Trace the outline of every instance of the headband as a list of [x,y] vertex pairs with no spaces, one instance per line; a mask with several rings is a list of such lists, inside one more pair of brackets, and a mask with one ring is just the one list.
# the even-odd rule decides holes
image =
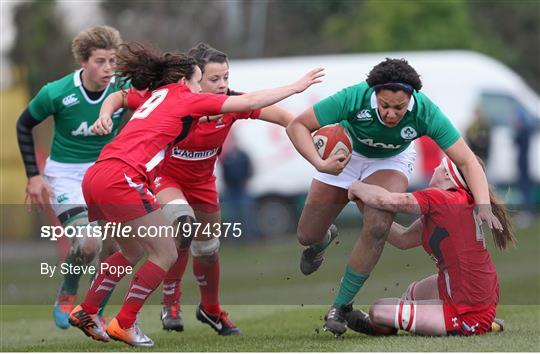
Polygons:
[[443,165],[451,181],[456,187],[466,189],[467,191],[468,187],[467,184],[461,173],[457,167],[451,160],[446,157],[442,158]]
[[410,94],[412,94],[414,90],[413,86],[409,84],[401,82],[388,82],[390,83],[386,83],[373,86],[375,90],[386,89],[395,89],[402,90]]

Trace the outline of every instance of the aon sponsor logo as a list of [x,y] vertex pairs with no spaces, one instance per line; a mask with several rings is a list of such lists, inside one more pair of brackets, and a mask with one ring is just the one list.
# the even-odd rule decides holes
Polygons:
[[388,144],[380,142],[374,142],[373,139],[367,138],[365,139],[360,139],[359,141],[362,143],[371,147],[376,147],[388,149],[397,149],[403,146],[400,144],[395,145],[393,144]]
[[95,135],[91,130],[87,122],[82,122],[77,129],[72,131],[71,134],[73,136],[93,136]]

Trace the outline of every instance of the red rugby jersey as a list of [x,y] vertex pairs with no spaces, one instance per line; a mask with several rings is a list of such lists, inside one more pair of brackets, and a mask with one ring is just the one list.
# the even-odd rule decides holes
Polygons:
[[[186,183],[195,183],[208,180],[214,178],[214,173],[215,163],[223,145],[235,121],[239,119],[257,119],[260,115],[261,109],[238,113],[229,113],[223,114],[217,121],[206,122],[196,125],[187,137],[168,149],[165,158],[165,162],[159,173],[174,179],[181,184]],[[147,99],[150,97],[150,93],[139,92],[134,90],[130,90],[127,95],[129,108],[135,109]],[[230,90],[226,93],[229,96],[242,94],[234,91]]]
[[[131,119],[112,142],[105,146],[100,155],[98,161],[115,158],[123,161],[134,168],[151,182],[155,176],[157,167],[164,159],[166,150],[170,145],[175,144],[184,139],[192,128],[197,125],[200,116],[220,114],[223,103],[227,99],[227,95],[221,95],[202,93],[192,93],[186,85],[177,83],[164,86],[152,92],[150,98],[146,99],[134,92],[128,93],[128,105],[131,99],[138,104],[129,107],[139,106]],[[140,96],[137,99],[134,95]]]
[[434,260],[439,270],[438,287],[441,300],[461,306],[464,313],[470,308],[486,305],[497,305],[499,298],[499,286],[496,270],[486,246],[483,231],[477,225],[473,216],[474,199],[465,189],[455,189],[443,190],[435,188],[412,192],[421,207],[423,226],[423,233],[422,240],[424,249]]

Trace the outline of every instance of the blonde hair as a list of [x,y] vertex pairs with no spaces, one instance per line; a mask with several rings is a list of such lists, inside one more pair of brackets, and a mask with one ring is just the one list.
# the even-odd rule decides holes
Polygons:
[[80,31],[75,37],[72,42],[72,50],[75,60],[80,61],[87,61],[91,55],[93,50],[100,49],[116,49],[122,41],[119,31],[112,27],[108,26],[96,26]]

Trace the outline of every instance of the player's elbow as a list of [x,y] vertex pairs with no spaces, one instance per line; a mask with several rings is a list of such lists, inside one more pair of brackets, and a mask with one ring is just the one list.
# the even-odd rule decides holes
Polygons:
[[294,133],[298,128],[298,124],[301,124],[296,120],[294,119],[289,122],[288,123],[285,130],[286,130],[286,132],[290,139],[294,134]]

